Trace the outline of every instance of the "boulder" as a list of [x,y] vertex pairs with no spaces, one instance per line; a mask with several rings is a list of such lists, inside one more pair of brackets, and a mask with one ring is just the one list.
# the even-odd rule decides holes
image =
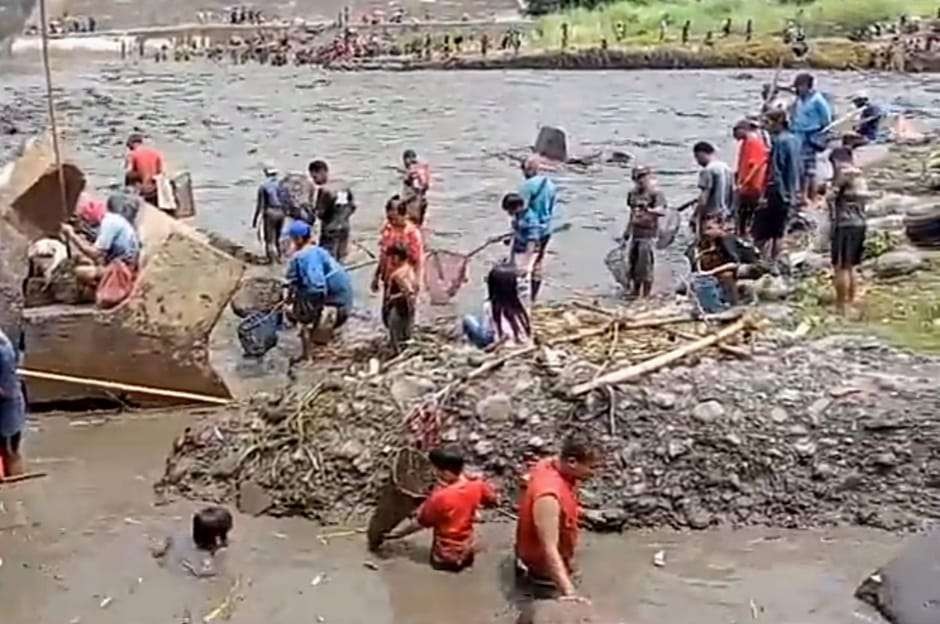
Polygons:
[[568,160],[567,141],[565,132],[559,128],[550,126],[544,126],[540,128],[533,151],[546,158],[564,163]]
[[283,287],[281,280],[265,277],[255,277],[244,279],[230,302],[231,309],[238,317],[243,318],[255,312],[260,312],[272,310],[279,304],[282,298]]
[[906,545],[899,555],[867,578],[856,591],[856,597],[874,606],[893,624],[935,624],[940,621],[940,564],[940,532],[935,531],[927,535],[914,538]]
[[888,278],[901,276],[910,274],[923,267],[924,263],[924,259],[918,252],[911,250],[899,250],[884,254],[875,260],[872,267],[876,275],[881,278]]
[[908,195],[892,193],[888,193],[883,196],[871,202],[866,206],[865,213],[867,217],[883,217],[891,215],[903,215],[918,206],[923,204],[923,199]]

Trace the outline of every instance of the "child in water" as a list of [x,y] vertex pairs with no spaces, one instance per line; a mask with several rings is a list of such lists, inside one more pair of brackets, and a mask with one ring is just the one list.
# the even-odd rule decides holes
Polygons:
[[410,262],[408,250],[404,244],[396,243],[388,250],[389,276],[386,282],[382,305],[383,324],[388,328],[391,342],[396,351],[400,351],[403,344],[411,339],[415,317],[415,309],[418,290],[417,274]]
[[223,507],[213,506],[204,508],[193,515],[191,540],[182,539],[177,542],[172,536],[168,536],[159,543],[151,547],[151,553],[163,566],[168,558],[173,565],[198,578],[216,577],[220,572],[219,552],[228,546],[228,535],[233,527],[233,519],[231,513]]
[[492,507],[498,503],[498,497],[494,488],[484,480],[466,475],[464,471],[465,458],[457,448],[433,449],[428,456],[437,476],[437,483],[433,491],[419,509],[416,518],[402,529],[389,533],[385,539],[401,539],[427,528],[433,529],[433,540],[430,558],[430,566],[437,570],[459,572],[473,565],[478,546],[474,534],[474,520],[480,506]]
[[518,283],[518,272],[515,266],[509,263],[502,263],[493,267],[486,278],[488,298],[484,304],[482,316],[478,318],[470,315],[465,316],[463,320],[463,331],[472,344],[482,349],[493,349],[505,344],[511,346],[522,346],[531,343],[531,325],[528,313],[520,298]]

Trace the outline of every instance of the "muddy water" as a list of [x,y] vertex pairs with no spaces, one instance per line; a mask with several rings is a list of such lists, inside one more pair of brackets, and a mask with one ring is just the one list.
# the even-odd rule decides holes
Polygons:
[[[361,210],[354,216],[354,236],[373,247],[386,197],[398,190],[397,166],[403,148],[415,148],[433,167],[430,216],[431,246],[464,251],[507,226],[498,206],[501,195],[517,188],[521,178],[515,162],[497,155],[531,145],[540,123],[566,127],[573,155],[620,150],[657,169],[668,199],[678,204],[695,193],[696,171],[690,147],[697,139],[715,142],[729,162],[734,157],[729,125],[753,108],[766,72],[595,72],[323,73],[313,69],[198,64],[176,65],[100,63],[81,66],[63,59],[56,73],[60,106],[67,121],[70,147],[99,190],[115,183],[120,174],[124,139],[133,128],[144,129],[166,153],[172,168],[193,171],[199,208],[198,224],[249,245],[258,245],[249,223],[262,161],[273,161],[286,170],[303,170],[311,158],[326,158],[338,183],[352,187]],[[551,244],[547,296],[569,295],[572,290],[603,294],[613,292],[602,259],[624,227],[629,170],[612,164],[561,170],[556,176],[560,189],[559,221],[571,221],[575,226]],[[940,103],[940,96],[930,77],[845,74],[819,75],[822,86],[842,98],[863,85],[879,101],[920,118]],[[35,72],[9,72],[9,93],[40,93]],[[476,287],[487,265],[505,253],[497,245],[474,264],[473,283]],[[368,273],[360,271],[360,294]]]
[[[30,431],[27,448],[33,468],[50,471],[50,478],[0,490],[0,592],[5,624],[60,624],[71,622],[158,624],[182,622],[188,612],[196,623],[223,601],[236,579],[242,579],[231,623],[320,622],[351,624],[431,624],[444,621],[460,624],[509,624],[513,619],[512,584],[506,554],[511,550],[512,526],[496,523],[482,527],[486,549],[473,570],[459,576],[433,572],[427,565],[428,536],[418,536],[380,560],[367,554],[361,538],[333,538],[323,543],[317,536],[332,532],[303,521],[236,517],[236,532],[219,579],[191,580],[173,566],[161,569],[148,553],[148,538],[184,534],[194,503],[153,507],[150,485],[161,473],[164,452],[191,414],[152,414],[95,426],[86,417],[71,424],[63,418],[43,418],[40,431]],[[851,597],[855,584],[896,550],[901,538],[873,531],[793,532],[770,530],[684,534],[663,532],[587,537],[579,556],[583,590],[600,608],[636,624],[755,622],[837,624],[878,621],[870,611]],[[653,567],[652,556],[665,550],[666,567]],[[363,565],[369,559],[377,563],[377,571]]]

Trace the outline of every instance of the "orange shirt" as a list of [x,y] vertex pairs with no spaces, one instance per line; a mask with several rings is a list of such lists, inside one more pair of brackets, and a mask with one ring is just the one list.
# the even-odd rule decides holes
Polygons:
[[402,243],[408,251],[408,258],[414,269],[420,287],[424,258],[424,249],[421,231],[413,224],[408,222],[403,229],[394,228],[387,222],[381,231],[379,245],[381,269],[380,275],[383,282],[387,282],[390,277],[390,269],[387,259],[387,252],[398,243]]
[[164,167],[163,156],[159,151],[145,145],[141,145],[129,153],[129,162],[132,170],[141,176],[143,183],[143,187],[145,191],[151,191],[155,188],[154,181],[155,176],[163,173]]
[[578,539],[580,507],[575,485],[559,472],[556,458],[546,458],[538,462],[530,472],[527,486],[520,497],[516,538],[516,555],[529,569],[533,575],[545,578],[550,577],[549,568],[535,523],[534,508],[536,500],[545,496],[556,497],[560,506],[559,541],[558,547],[562,558],[569,570]]
[[737,170],[737,176],[736,180],[740,195],[747,198],[759,198],[764,192],[766,186],[769,154],[769,149],[761,136],[757,133],[748,133],[740,143]]
[[486,506],[495,505],[498,499],[495,490],[486,482],[480,479],[461,477],[457,482],[435,489],[419,510],[417,520],[421,526],[433,529],[432,556],[436,561],[461,565],[474,553],[474,539],[473,522],[478,508],[482,505]]

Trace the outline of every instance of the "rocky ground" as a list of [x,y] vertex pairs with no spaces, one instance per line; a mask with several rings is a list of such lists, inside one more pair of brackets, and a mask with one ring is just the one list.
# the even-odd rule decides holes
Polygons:
[[337,375],[305,395],[258,397],[224,419],[209,418],[189,428],[171,454],[159,492],[230,503],[254,501],[255,510],[310,517],[323,522],[345,522],[369,513],[396,450],[414,442],[458,444],[467,452],[475,468],[498,479],[507,493],[503,510],[512,513],[516,485],[528,462],[555,450],[560,439],[570,431],[588,431],[604,449],[604,465],[582,494],[588,523],[597,529],[771,525],[791,528],[850,525],[913,530],[938,516],[933,488],[940,486],[940,458],[935,443],[940,402],[939,361],[897,352],[873,340],[838,336],[805,343],[786,330],[755,334],[752,357],[738,359],[708,351],[634,383],[572,399],[569,389],[611,366],[605,350],[611,349],[618,364],[638,361],[675,347],[663,330],[621,330],[614,347],[613,330],[575,343],[556,343],[557,338],[603,322],[595,313],[556,308],[542,314],[544,346],[477,375],[493,358],[465,348],[445,348],[436,339],[382,366],[364,350],[332,371]]

